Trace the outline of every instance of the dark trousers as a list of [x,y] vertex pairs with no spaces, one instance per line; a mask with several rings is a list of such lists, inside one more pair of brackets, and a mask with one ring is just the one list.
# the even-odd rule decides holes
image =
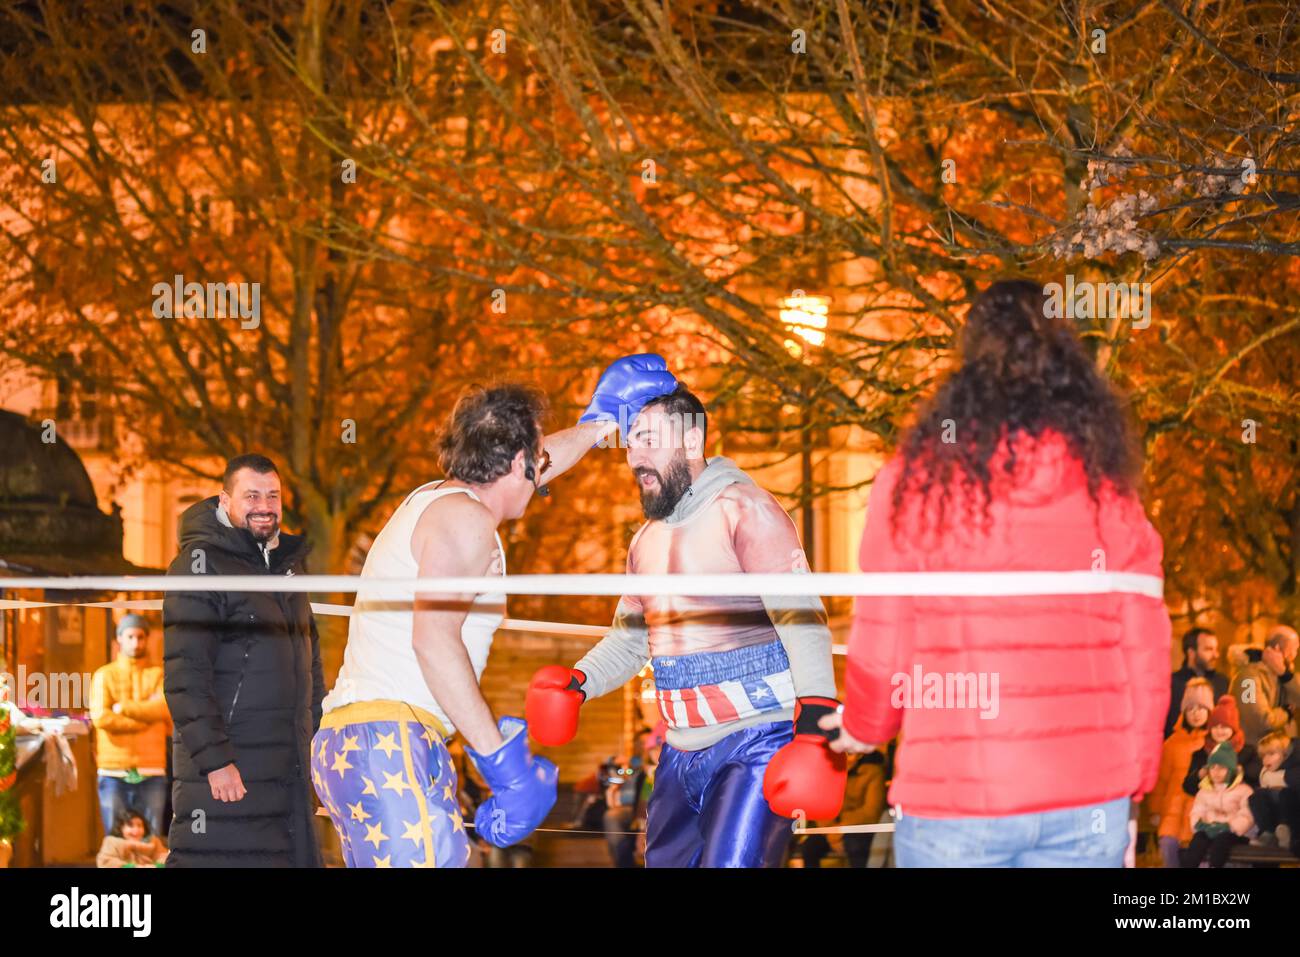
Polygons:
[[1213,868],[1223,867],[1234,845],[1246,843],[1247,839],[1226,831],[1212,838],[1198,830],[1194,835],[1188,847],[1183,851],[1181,859],[1183,868],[1196,868],[1208,857],[1209,866]]
[[824,835],[814,834],[803,839],[799,847],[800,855],[805,868],[820,868],[822,859],[830,853],[831,848],[828,840]]
[[850,868],[867,868],[874,836],[872,832],[862,834],[844,834],[843,839],[843,844]]
[[1291,829],[1292,835],[1291,851],[1295,853],[1300,843],[1300,793],[1289,787],[1280,788],[1261,788],[1254,791],[1247,801],[1250,811],[1261,833],[1275,831],[1278,825],[1284,823]]
[[[850,834],[843,835],[843,845],[849,868],[867,868],[874,834]],[[804,839],[800,846],[800,852],[805,868],[820,868],[822,859],[829,854],[831,849],[828,841],[823,835],[813,834]]]

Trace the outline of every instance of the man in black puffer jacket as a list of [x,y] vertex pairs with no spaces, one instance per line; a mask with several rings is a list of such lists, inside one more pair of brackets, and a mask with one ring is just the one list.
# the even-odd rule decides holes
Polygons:
[[[308,777],[310,740],[319,726],[324,689],[316,630],[306,594],[266,592],[169,592],[164,602],[164,692],[175,725],[173,803],[168,866],[320,867],[322,859],[315,839],[313,800]],[[304,573],[305,538],[279,532],[281,508],[280,480],[273,463],[261,455],[243,455],[227,464],[222,493],[192,505],[181,517],[180,552],[167,571],[169,575],[292,575]]]

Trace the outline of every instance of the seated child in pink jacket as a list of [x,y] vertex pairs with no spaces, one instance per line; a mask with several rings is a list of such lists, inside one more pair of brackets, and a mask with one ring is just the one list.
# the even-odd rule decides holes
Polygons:
[[1245,835],[1254,825],[1248,804],[1253,789],[1243,782],[1243,771],[1238,765],[1237,756],[1230,743],[1224,742],[1216,747],[1207,760],[1207,773],[1198,790],[1190,815],[1194,833],[1191,842],[1182,855],[1182,867],[1196,868],[1207,858],[1210,867],[1222,867],[1234,845],[1247,842]]

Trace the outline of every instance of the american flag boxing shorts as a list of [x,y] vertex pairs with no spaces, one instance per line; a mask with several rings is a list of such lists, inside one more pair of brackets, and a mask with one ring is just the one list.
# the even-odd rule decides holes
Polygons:
[[722,724],[766,712],[793,708],[795,693],[786,650],[779,640],[731,650],[652,658],[659,710],[669,728],[699,727]]

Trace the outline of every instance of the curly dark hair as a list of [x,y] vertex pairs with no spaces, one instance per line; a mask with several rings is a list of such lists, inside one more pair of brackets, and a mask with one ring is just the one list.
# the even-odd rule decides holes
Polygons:
[[[1108,481],[1121,495],[1136,491],[1138,460],[1132,435],[1119,395],[1098,370],[1066,320],[1047,316],[1045,287],[1025,280],[1001,280],[975,297],[960,339],[961,364],[922,409],[917,421],[901,441],[902,473],[893,491],[892,510],[895,531],[904,498],[918,493],[924,523],[932,502],[937,506],[936,527],[942,527],[956,480],[962,485],[970,518],[978,501],[985,524],[989,517],[991,460],[1005,438],[1007,442],[1006,475],[1014,474],[1018,442],[1027,436],[1034,440],[1049,430],[1060,434],[1084,467],[1089,493],[1096,505],[1102,484]],[[956,441],[941,441],[946,428],[954,430]]]
[[153,836],[147,816],[137,808],[128,806],[118,811],[113,820],[113,824],[110,833],[113,837],[123,837],[123,828],[136,819],[142,821],[145,839]]
[[490,387],[470,386],[459,397],[438,438],[437,447],[439,466],[448,477],[471,484],[487,484],[509,473],[515,455],[523,449],[529,465],[543,437],[542,422],[547,410],[547,399],[538,389],[518,384],[503,384]]

